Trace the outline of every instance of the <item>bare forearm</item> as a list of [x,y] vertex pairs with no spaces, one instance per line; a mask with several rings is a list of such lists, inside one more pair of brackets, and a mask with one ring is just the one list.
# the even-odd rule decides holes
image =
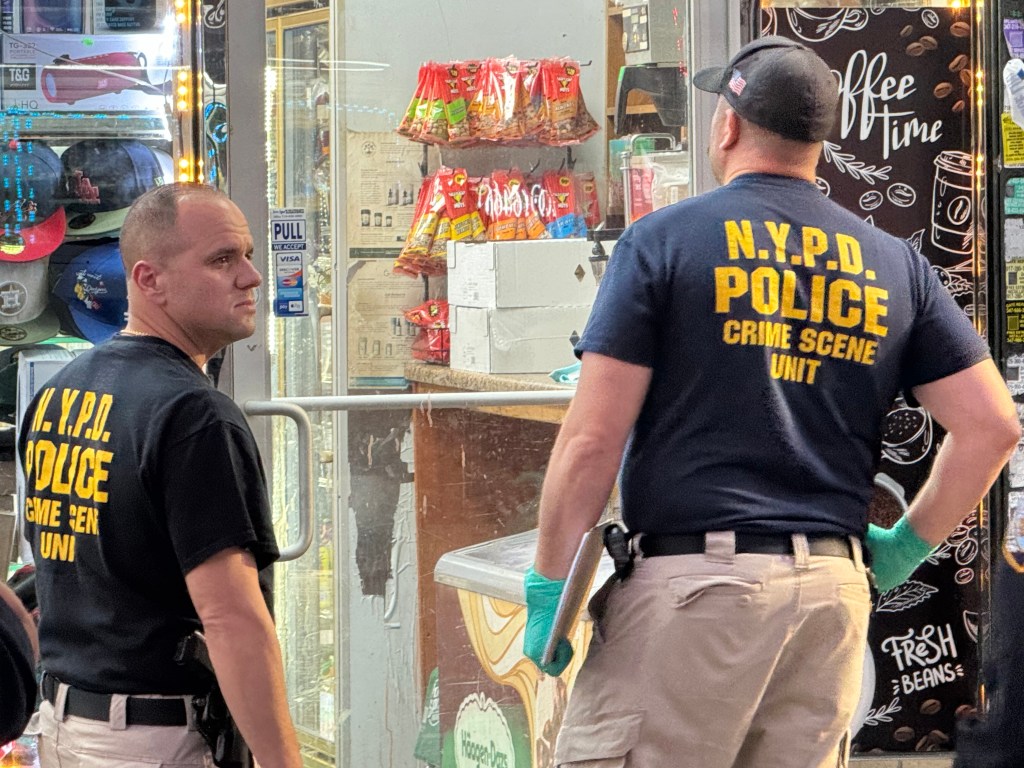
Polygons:
[[302,765],[296,735],[288,712],[280,650],[272,622],[268,616],[236,617],[205,629],[210,656],[225,700],[245,740],[261,768],[298,768]]
[[579,543],[585,532],[599,520],[613,488],[621,457],[621,447],[602,445],[597,441],[583,437],[559,439],[553,451],[541,496],[539,541],[534,568],[537,572],[549,578],[560,579],[566,576]]
[[1013,451],[1013,445],[1007,448],[972,435],[955,436],[951,434],[945,438],[937,455],[928,479],[912,503],[908,516],[914,531],[927,543],[937,545],[946,539],[955,527],[972,511],[983,498]]

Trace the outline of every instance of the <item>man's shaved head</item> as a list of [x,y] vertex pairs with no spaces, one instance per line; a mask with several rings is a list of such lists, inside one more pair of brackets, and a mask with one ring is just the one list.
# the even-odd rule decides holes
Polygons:
[[178,204],[186,198],[208,197],[229,200],[228,195],[215,188],[205,184],[190,182],[180,182],[159,186],[146,192],[133,203],[122,225],[119,244],[126,273],[130,273],[133,267],[138,261],[146,259],[161,261],[174,252],[180,244],[180,234],[177,228]]

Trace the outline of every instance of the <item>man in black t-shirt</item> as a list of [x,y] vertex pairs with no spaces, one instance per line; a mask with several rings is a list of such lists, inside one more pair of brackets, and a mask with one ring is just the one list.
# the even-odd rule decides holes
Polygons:
[[253,242],[245,217],[223,193],[203,185],[173,184],[153,189],[135,201],[122,226],[120,245],[128,283],[129,312],[126,330],[70,362],[37,393],[25,416],[19,442],[26,483],[24,522],[36,565],[42,681],[40,756],[42,765],[102,766],[111,755],[128,762],[207,766],[211,754],[193,724],[192,699],[210,688],[206,672],[173,660],[179,641],[201,628],[221,691],[255,759],[263,765],[299,767],[301,760],[285,697],[282,660],[270,611],[269,574],[278,554],[271,523],[265,478],[256,443],[238,406],[212,385],[202,368],[221,348],[254,333],[259,274],[252,262]]
[[36,638],[36,628],[30,616],[13,590],[4,583],[0,581],[0,746],[18,737],[24,730],[34,709],[36,684],[35,676]]
[[[871,552],[871,570],[881,592],[900,584],[979,502],[1013,450],[1020,433],[1014,405],[984,343],[919,253],[828,200],[814,185],[816,164],[837,110],[838,83],[823,60],[800,43],[770,36],[745,45],[726,67],[698,72],[693,84],[719,96],[711,127],[709,158],[721,188],[650,214],[628,229],[615,248],[577,352],[583,360],[577,391],[557,439],[542,491],[538,555],[524,582],[528,616],[523,649],[547,674],[561,674],[573,657],[564,638],[550,664],[541,657],[570,563],[583,533],[598,521],[619,470],[623,517],[640,552],[631,575],[602,589],[589,608],[596,624],[586,658],[579,670],[556,749],[557,765],[585,762],[696,768],[829,768],[847,763],[850,724],[859,695],[870,602],[862,545]],[[884,416],[900,389],[913,395],[947,431],[929,479],[903,518],[890,531],[868,525],[866,517]]]

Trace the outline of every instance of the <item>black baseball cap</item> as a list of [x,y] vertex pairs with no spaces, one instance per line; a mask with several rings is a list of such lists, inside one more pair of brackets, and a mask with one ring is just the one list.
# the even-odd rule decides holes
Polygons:
[[755,40],[742,47],[725,67],[712,67],[701,70],[693,77],[693,85],[702,91],[721,94],[741,117],[786,138],[807,142],[823,141],[828,135],[834,122],[839,96],[839,84],[826,62],[807,46],[780,36],[767,36]]

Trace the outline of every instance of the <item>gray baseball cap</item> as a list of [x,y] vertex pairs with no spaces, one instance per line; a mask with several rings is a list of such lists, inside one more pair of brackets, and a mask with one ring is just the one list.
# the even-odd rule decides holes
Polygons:
[[693,85],[702,91],[721,94],[741,117],[786,138],[807,142],[823,141],[828,135],[834,122],[839,98],[839,84],[826,62],[807,46],[780,36],[769,36],[756,39],[741,48],[724,67],[712,67],[701,70],[693,77]]

